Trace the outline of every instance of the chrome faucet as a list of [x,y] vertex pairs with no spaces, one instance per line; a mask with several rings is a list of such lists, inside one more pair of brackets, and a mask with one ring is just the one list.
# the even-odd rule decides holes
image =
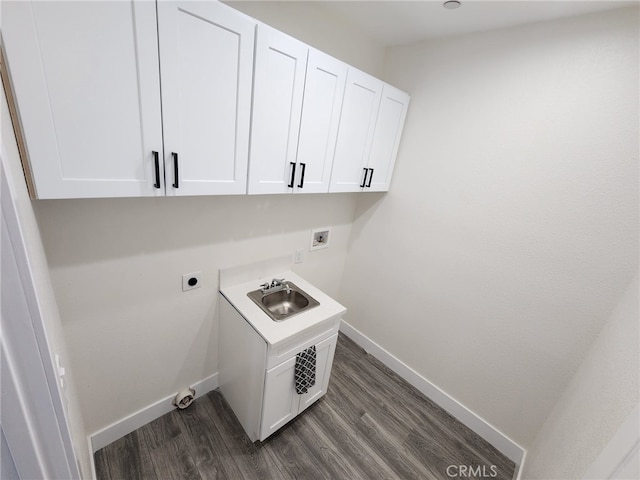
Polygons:
[[282,290],[286,290],[287,295],[291,293],[291,289],[288,283],[283,279],[279,279],[273,278],[271,283],[267,282],[260,285],[262,293],[265,294],[275,292]]

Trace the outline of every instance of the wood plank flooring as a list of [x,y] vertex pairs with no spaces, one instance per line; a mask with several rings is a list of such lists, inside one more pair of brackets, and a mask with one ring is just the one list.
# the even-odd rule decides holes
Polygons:
[[169,479],[245,479],[249,480],[292,479],[370,480],[375,479],[484,479],[511,480],[516,466],[485,441],[448,414],[345,336],[340,333],[328,393],[296,419],[262,443],[251,443],[229,406],[217,390],[198,399],[186,410],[175,410],[152,422],[96,452],[95,459],[98,480]]

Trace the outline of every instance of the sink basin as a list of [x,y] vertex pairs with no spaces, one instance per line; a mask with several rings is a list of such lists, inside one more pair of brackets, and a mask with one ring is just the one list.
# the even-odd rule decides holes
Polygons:
[[289,292],[285,289],[272,292],[263,293],[260,289],[247,293],[248,297],[255,303],[274,321],[282,321],[302,312],[310,309],[319,305],[315,299],[291,282],[284,282],[289,285]]

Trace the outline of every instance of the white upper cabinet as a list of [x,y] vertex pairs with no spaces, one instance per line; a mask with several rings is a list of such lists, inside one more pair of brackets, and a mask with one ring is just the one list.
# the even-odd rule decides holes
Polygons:
[[267,26],[259,25],[257,35],[250,167],[248,193],[253,194],[284,193],[328,193],[333,158],[346,79],[347,65]]
[[124,197],[136,196],[239,194],[246,193],[255,28],[256,23],[248,17],[218,2],[160,2],[156,4],[148,1],[120,2],[9,2],[3,3],[3,36],[37,198]]
[[37,198],[117,197],[165,195],[162,180],[162,134],[155,3],[149,2],[17,2],[2,2],[2,34],[21,124],[30,161]]
[[366,184],[363,188],[367,191],[388,191],[406,116],[409,100],[408,94],[392,86],[385,84],[383,90],[367,166],[369,170]]
[[158,4],[158,23],[164,133],[164,160],[167,195],[246,194],[255,24],[249,18],[218,2],[170,2],[162,1]]
[[249,193],[255,194],[278,193],[286,193],[295,183],[296,158],[308,51],[307,45],[265,25],[259,24],[257,32],[255,59],[253,110],[251,141],[251,155],[249,171]]
[[251,18],[218,1],[123,0],[119,1],[23,1],[2,1],[2,39],[20,127],[26,144],[26,177],[32,181],[37,199],[66,198],[347,192],[388,190],[408,105],[409,95]]
[[360,71],[350,67],[348,76],[333,165],[330,192],[388,191],[409,102],[408,94]]
[[294,184],[294,193],[323,193],[328,192],[332,166],[348,67],[347,65],[325,54],[314,49],[310,49],[308,60],[298,147],[297,162],[299,175]]
[[376,119],[383,87],[383,82],[354,68],[350,68],[348,74],[344,101],[340,123],[334,159],[330,191],[335,192],[351,192],[361,190],[365,182],[365,170],[367,166],[372,143]]

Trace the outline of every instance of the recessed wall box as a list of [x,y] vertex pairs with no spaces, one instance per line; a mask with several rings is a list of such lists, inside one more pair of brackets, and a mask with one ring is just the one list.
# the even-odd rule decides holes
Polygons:
[[314,229],[312,232],[311,238],[310,251],[329,247],[330,234],[331,230],[329,227],[322,227],[324,228]]

